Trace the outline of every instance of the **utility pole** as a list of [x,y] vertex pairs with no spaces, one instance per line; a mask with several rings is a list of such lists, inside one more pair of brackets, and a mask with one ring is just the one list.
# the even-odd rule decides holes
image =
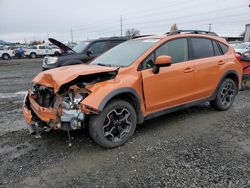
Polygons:
[[211,32],[212,28],[212,24],[209,24],[209,32]]
[[120,20],[120,25],[121,37],[123,36],[123,19],[121,15]]
[[71,41],[73,44],[73,30],[72,29],[70,30],[71,34]]

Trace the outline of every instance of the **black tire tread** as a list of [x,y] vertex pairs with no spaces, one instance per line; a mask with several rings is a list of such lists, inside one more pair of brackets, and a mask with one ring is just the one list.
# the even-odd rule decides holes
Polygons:
[[[101,113],[97,115],[94,115],[90,116],[89,123],[89,132],[93,140],[98,144],[103,147],[108,148],[114,148],[124,144],[133,134],[135,130],[136,126],[136,113],[132,105],[129,103],[123,100],[117,99],[110,101]],[[114,106],[125,106],[131,113],[131,115],[135,115],[132,118],[134,122],[131,123],[133,123],[131,131],[127,137],[122,142],[118,143],[113,143],[108,141],[103,137],[101,136],[100,129],[102,126],[102,122],[106,116],[106,115]]]

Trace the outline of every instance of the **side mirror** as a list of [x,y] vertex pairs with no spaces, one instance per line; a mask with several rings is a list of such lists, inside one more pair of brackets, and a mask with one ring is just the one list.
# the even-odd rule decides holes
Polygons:
[[93,51],[88,51],[86,52],[87,56],[89,56],[93,54]]
[[170,66],[172,62],[172,58],[170,56],[162,55],[160,56],[158,56],[155,62],[152,70],[154,74],[158,74],[160,69],[160,67],[166,67]]

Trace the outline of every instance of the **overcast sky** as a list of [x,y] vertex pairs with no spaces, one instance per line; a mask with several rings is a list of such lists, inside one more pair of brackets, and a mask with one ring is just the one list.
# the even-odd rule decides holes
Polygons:
[[0,0],[0,40],[11,41],[18,41],[20,42],[34,40],[45,40],[49,37],[53,37],[63,41],[71,41],[70,31],[72,28],[74,41],[78,41],[87,39],[120,35],[120,15],[123,19],[123,32],[130,28],[135,28],[141,31],[141,34],[162,34],[167,32],[172,24],[176,23],[179,29],[197,29],[208,30],[208,24],[212,24],[212,30],[223,36],[237,36],[245,30],[245,24],[250,23],[250,7],[249,9],[250,0],[193,0],[191,1],[185,0],[102,0],[33,0]]

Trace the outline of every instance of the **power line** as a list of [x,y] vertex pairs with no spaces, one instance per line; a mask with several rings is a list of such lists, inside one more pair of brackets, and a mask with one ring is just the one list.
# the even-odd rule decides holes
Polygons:
[[72,29],[70,30],[71,34],[71,41],[73,44],[73,30]]
[[[172,13],[174,11],[175,13],[182,12],[184,11],[180,8],[180,4],[179,2],[175,4],[173,4],[171,6],[155,9],[148,9],[150,10],[154,10],[158,11],[156,13],[147,11],[143,11],[144,14],[145,12],[147,13],[139,16],[138,15],[138,11],[136,15],[137,16],[131,17],[131,13],[129,16],[125,16],[132,19],[134,20],[139,20],[137,19],[141,18],[145,20],[145,16],[154,15],[159,15],[160,13],[159,9],[163,9],[162,11],[167,8],[168,9],[167,11],[168,15],[171,15],[171,11]],[[78,29],[74,28],[74,30],[78,31],[85,30],[91,30],[91,28],[97,29],[96,28],[101,26],[102,25],[108,25],[108,23],[114,23],[118,21],[114,20],[109,20],[114,18],[113,17],[109,19],[104,20],[106,21],[101,21],[101,23],[89,24],[90,25],[86,24],[84,25],[86,26],[78,27]],[[233,6],[225,7],[222,8],[224,9],[218,9],[216,10],[214,9],[210,11],[207,11],[206,14],[210,13],[214,14],[217,11],[223,12],[228,11],[232,12],[233,11],[240,8],[245,8],[240,4],[236,4],[240,7]],[[178,6],[178,10],[177,11],[172,9],[169,10],[170,7],[175,7],[177,4]],[[182,3],[181,6],[184,5],[190,5],[190,2],[186,2],[188,3]],[[198,15],[192,15],[192,17],[196,16],[200,16]],[[199,3],[200,3],[200,1],[196,2]],[[173,17],[171,18],[175,18],[177,17]],[[203,11],[202,14],[204,14]],[[194,5],[193,3],[192,6]],[[157,21],[159,21],[158,19]]]
[[123,36],[123,19],[121,15],[120,20],[120,25],[121,37]]
[[[174,20],[172,22],[175,22],[176,24],[177,19],[188,19],[192,17],[197,17],[198,15],[191,14],[193,15],[189,15],[173,17],[165,19],[160,19],[143,22],[133,22],[125,21],[129,23],[127,24],[125,24],[123,23],[123,27],[124,25],[128,27],[128,26],[133,24],[140,25],[144,25],[144,23],[148,24],[149,23],[155,23],[153,22],[161,23],[161,21],[166,22],[171,22],[172,19]],[[84,31],[95,32],[95,31],[99,32],[99,30],[108,29],[113,28],[109,26],[107,28],[107,23],[106,25],[105,23],[106,27],[100,27],[99,23],[97,27],[97,25],[93,28],[95,29],[79,29],[76,31]],[[217,9],[215,10],[206,12],[206,14],[211,13],[214,15],[214,14],[223,12],[228,11],[232,12],[232,10],[230,9]],[[228,15],[225,17],[237,16],[241,16],[243,15],[235,14],[233,15]],[[234,7],[234,10],[239,8],[243,8],[241,7]],[[223,17],[219,16],[221,17],[219,18],[225,18]],[[123,18],[122,19],[122,23],[123,21],[124,22]],[[137,19],[133,19],[133,21],[135,20]],[[246,12],[245,14],[247,14]],[[121,20],[120,21],[121,23]]]

